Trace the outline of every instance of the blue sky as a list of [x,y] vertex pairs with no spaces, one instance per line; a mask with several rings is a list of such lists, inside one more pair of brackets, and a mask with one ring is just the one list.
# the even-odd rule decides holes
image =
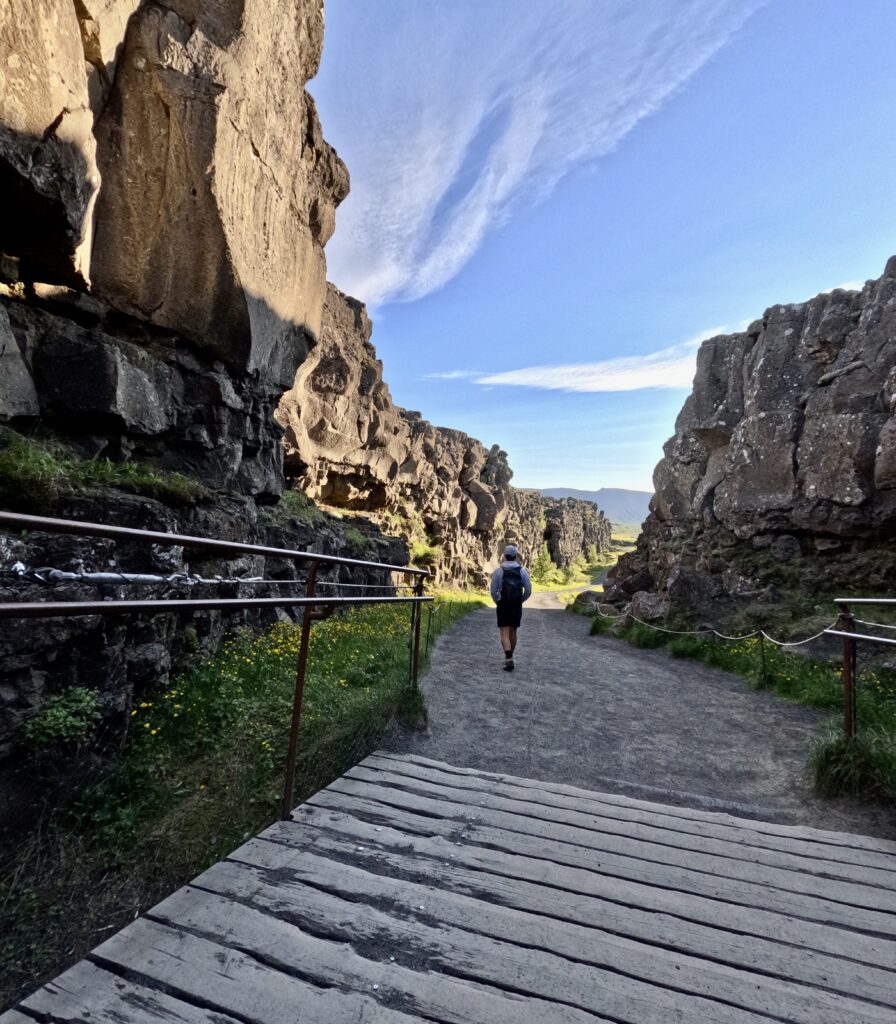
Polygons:
[[651,474],[688,391],[697,341],[716,332],[736,330],[774,303],[802,301],[817,292],[878,276],[896,248],[896,60],[896,4],[889,0],[611,0],[451,0],[326,0],[326,38],[321,73],[309,86],[318,101],[324,131],[351,168],[352,193],[337,213],[337,232],[327,248],[330,280],[370,305],[377,349],[396,402],[507,450],[519,487],[651,487]]

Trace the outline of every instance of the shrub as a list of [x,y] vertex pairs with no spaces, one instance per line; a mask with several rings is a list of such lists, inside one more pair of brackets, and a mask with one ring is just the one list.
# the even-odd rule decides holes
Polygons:
[[411,563],[419,567],[432,569],[437,565],[441,558],[442,554],[442,549],[438,546],[429,544],[425,542],[418,542],[411,545],[410,556]]
[[607,633],[612,629],[613,623],[613,619],[598,614],[593,617],[591,626],[589,632],[590,635],[603,635]]
[[298,489],[285,491],[278,504],[268,511],[268,516],[282,523],[292,519],[298,520],[308,526],[314,526],[326,518],[324,514],[304,492]]
[[80,747],[93,738],[101,718],[97,691],[80,687],[72,687],[48,699],[39,712],[23,724],[20,735],[31,752],[38,756],[58,751],[65,748]]
[[357,558],[362,556],[367,552],[368,546],[368,539],[362,531],[357,528],[349,525],[345,530],[345,539],[348,550],[351,556]]
[[533,582],[538,584],[547,585],[558,581],[558,568],[552,560],[550,554],[547,543],[544,542],[538,555],[530,567],[530,575]]

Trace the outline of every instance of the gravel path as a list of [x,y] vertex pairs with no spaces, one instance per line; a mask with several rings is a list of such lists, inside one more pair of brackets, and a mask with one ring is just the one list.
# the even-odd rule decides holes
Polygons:
[[395,734],[385,746],[458,765],[696,807],[708,807],[755,818],[894,837],[896,826],[887,813],[845,802],[815,799],[803,772],[807,751],[824,717],[818,712],[786,702],[772,694],[753,691],[739,677],[690,661],[673,659],[663,650],[641,652],[614,638],[587,636],[591,619],[565,612],[554,594],[537,594],[526,604],[513,673],[504,672],[493,608],[472,613],[440,637],[422,685],[428,700],[430,724],[427,732]]

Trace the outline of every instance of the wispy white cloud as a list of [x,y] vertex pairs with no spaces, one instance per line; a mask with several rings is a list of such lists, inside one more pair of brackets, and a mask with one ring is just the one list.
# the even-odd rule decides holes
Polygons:
[[352,192],[338,212],[338,229],[327,250],[331,278],[343,288],[369,302],[416,299],[442,286],[464,267],[486,236],[520,202],[542,199],[571,170],[612,151],[640,120],[653,112],[718,51],[765,0],[601,0],[564,0],[559,4],[521,4],[507,0],[455,0],[450,4],[397,3],[393,0],[341,1],[338,32],[329,37],[320,81],[310,85],[320,100],[325,129],[352,170]]
[[440,372],[427,374],[423,375],[425,379],[458,380],[473,378],[478,377],[482,375],[482,371],[474,370],[454,370],[456,371]]
[[705,331],[683,343],[648,354],[631,357],[623,357],[587,363],[535,366],[486,375],[476,378],[476,384],[508,385],[573,392],[609,392],[632,391],[651,388],[689,388],[692,384],[695,370],[697,349],[702,341],[725,332],[726,327],[722,325]]

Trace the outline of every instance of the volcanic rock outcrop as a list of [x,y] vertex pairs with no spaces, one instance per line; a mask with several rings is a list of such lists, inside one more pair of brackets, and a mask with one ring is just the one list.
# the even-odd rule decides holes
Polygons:
[[[6,506],[82,519],[395,561],[407,559],[401,545],[310,513],[303,518],[259,511],[258,505],[276,501],[283,488],[281,434],[273,409],[319,334],[326,289],[324,246],[333,229],[335,208],[348,191],[348,171],[324,139],[306,83],[318,70],[323,38],[322,0],[5,0],[0,7],[0,420],[0,449],[4,462],[20,434],[63,451],[65,464],[134,465],[183,474],[206,485],[199,498],[178,504],[142,493],[80,486],[52,495],[29,460],[49,458],[26,448],[19,476],[1,480]],[[135,688],[161,681],[184,649],[185,620],[161,615],[112,623],[92,617],[6,627],[0,636],[0,757],[7,753],[17,723],[35,711],[46,693],[72,684],[99,688],[107,715],[122,715]],[[0,537],[4,569],[16,562],[71,570],[115,567],[140,571],[293,574],[294,566],[206,560],[194,551],[165,551],[33,535]],[[200,651],[211,651],[226,624],[218,612],[196,619]],[[93,589],[74,586],[64,596],[97,596]]]
[[370,341],[372,326],[363,304],[329,286],[320,342],[298,371],[294,387],[283,397],[277,415],[285,430],[285,474],[306,494],[329,505],[373,513],[380,524],[404,534],[410,541],[439,549],[433,563],[438,581],[483,584],[488,569],[495,565],[500,546],[510,539],[520,544],[526,556],[534,559],[547,539],[555,562],[563,567],[593,547],[605,552],[609,545],[610,524],[591,502],[551,499],[513,489],[506,453],[497,446],[488,449],[465,433],[432,425],[418,414],[395,405],[383,378],[383,368]]
[[[50,394],[56,384],[72,392],[66,369],[103,382],[97,393],[73,406],[77,418],[89,414],[99,435],[104,417],[140,446],[166,450],[166,459],[222,485],[266,495],[280,493],[278,433],[270,412],[318,335],[326,286],[323,247],[333,230],[335,208],[348,191],[348,172],[322,135],[313,101],[303,86],[317,71],[322,47],[323,17],[321,0],[234,0],[225,4],[187,0],[15,0],[0,7],[0,178],[6,211],[0,225],[3,274],[29,296],[35,282],[86,290],[96,299],[71,318],[87,331],[78,331],[17,310],[9,313],[19,354],[11,343],[5,315],[4,361],[15,375],[14,402],[1,411],[4,417],[59,419],[55,409],[68,407],[70,395]],[[122,394],[146,387],[145,409],[122,417]],[[120,446],[122,432],[117,428],[109,443]]]
[[896,298],[896,256],[879,279],[867,282],[861,291],[834,290],[799,304],[774,306],[741,333],[709,339],[699,350],[694,386],[654,474],[656,494],[636,551],[620,560],[615,582],[622,593],[650,590],[668,592],[674,607],[709,619],[747,600],[777,600],[784,593],[821,596],[835,590],[872,593],[896,585]]

